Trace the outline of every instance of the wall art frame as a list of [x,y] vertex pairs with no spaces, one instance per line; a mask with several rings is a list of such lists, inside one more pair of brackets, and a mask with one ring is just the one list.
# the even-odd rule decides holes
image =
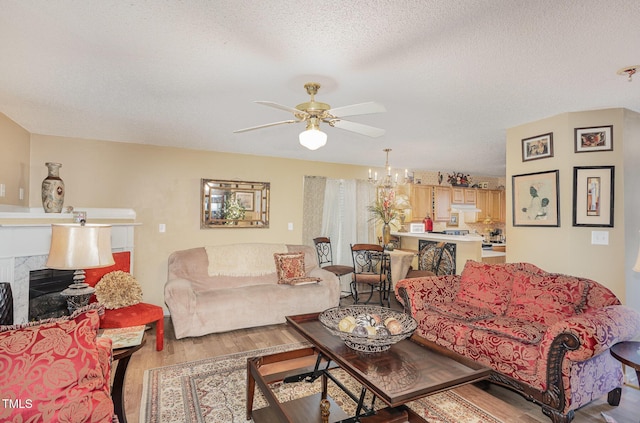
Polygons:
[[201,215],[200,229],[261,228],[269,228],[270,201],[270,182],[258,182],[227,180],[207,179],[202,178],[201,183],[200,207]]
[[599,126],[579,128],[575,128],[575,153],[605,151],[613,151],[613,125],[607,125],[605,126]]
[[553,157],[554,154],[553,149],[553,132],[522,139],[522,162]]
[[590,166],[586,167],[574,167],[573,184],[573,226],[596,227],[614,227],[614,196],[615,166]]
[[559,186],[559,170],[546,171],[526,174],[512,175],[512,204],[513,226],[548,227],[560,227]]

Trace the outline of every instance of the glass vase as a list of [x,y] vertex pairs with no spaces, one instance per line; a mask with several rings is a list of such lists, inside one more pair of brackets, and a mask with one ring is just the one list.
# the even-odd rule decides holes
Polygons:
[[382,229],[382,234],[383,246],[387,246],[391,241],[391,229],[389,224],[388,223],[384,223]]

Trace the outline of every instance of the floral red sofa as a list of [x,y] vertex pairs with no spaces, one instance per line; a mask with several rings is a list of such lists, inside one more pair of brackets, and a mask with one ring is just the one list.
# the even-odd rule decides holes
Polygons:
[[112,355],[111,340],[106,338],[97,338],[100,307],[90,306],[76,312],[70,317],[12,326],[0,326],[0,397],[3,403],[0,407],[0,422],[30,422],[109,423],[118,421],[110,393],[110,380]]
[[489,381],[510,388],[542,406],[542,411],[556,423],[568,423],[574,418],[574,410],[606,394],[610,405],[619,405],[623,377],[621,366],[609,353],[609,348],[619,342],[631,339],[640,332],[640,313],[623,305],[611,291],[595,281],[566,275],[548,273],[529,263],[488,264],[468,260],[461,274],[407,279],[399,281],[395,288],[397,298],[418,322],[417,335],[494,369]]

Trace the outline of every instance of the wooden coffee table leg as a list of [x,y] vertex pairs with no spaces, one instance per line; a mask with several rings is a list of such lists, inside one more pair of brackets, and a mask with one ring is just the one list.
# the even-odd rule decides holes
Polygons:
[[250,420],[252,416],[253,403],[255,388],[255,380],[251,372],[251,363],[253,362],[256,367],[259,367],[259,358],[254,357],[247,360],[247,389],[246,394],[247,398],[246,405],[246,419]]

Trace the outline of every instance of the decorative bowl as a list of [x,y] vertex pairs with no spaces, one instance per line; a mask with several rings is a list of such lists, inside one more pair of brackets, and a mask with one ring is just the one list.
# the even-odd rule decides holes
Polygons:
[[[394,344],[410,336],[417,327],[417,322],[409,315],[404,313],[380,306],[358,305],[336,307],[325,310],[319,316],[319,320],[326,329],[332,334],[341,338],[349,348],[359,351],[368,353],[381,352],[387,350]],[[362,316],[377,316],[380,322],[388,321],[388,319],[395,319],[401,326],[398,332],[393,333],[382,331],[373,334],[359,335],[353,333],[340,330],[339,325],[341,321],[350,316],[355,319],[363,320]]]

